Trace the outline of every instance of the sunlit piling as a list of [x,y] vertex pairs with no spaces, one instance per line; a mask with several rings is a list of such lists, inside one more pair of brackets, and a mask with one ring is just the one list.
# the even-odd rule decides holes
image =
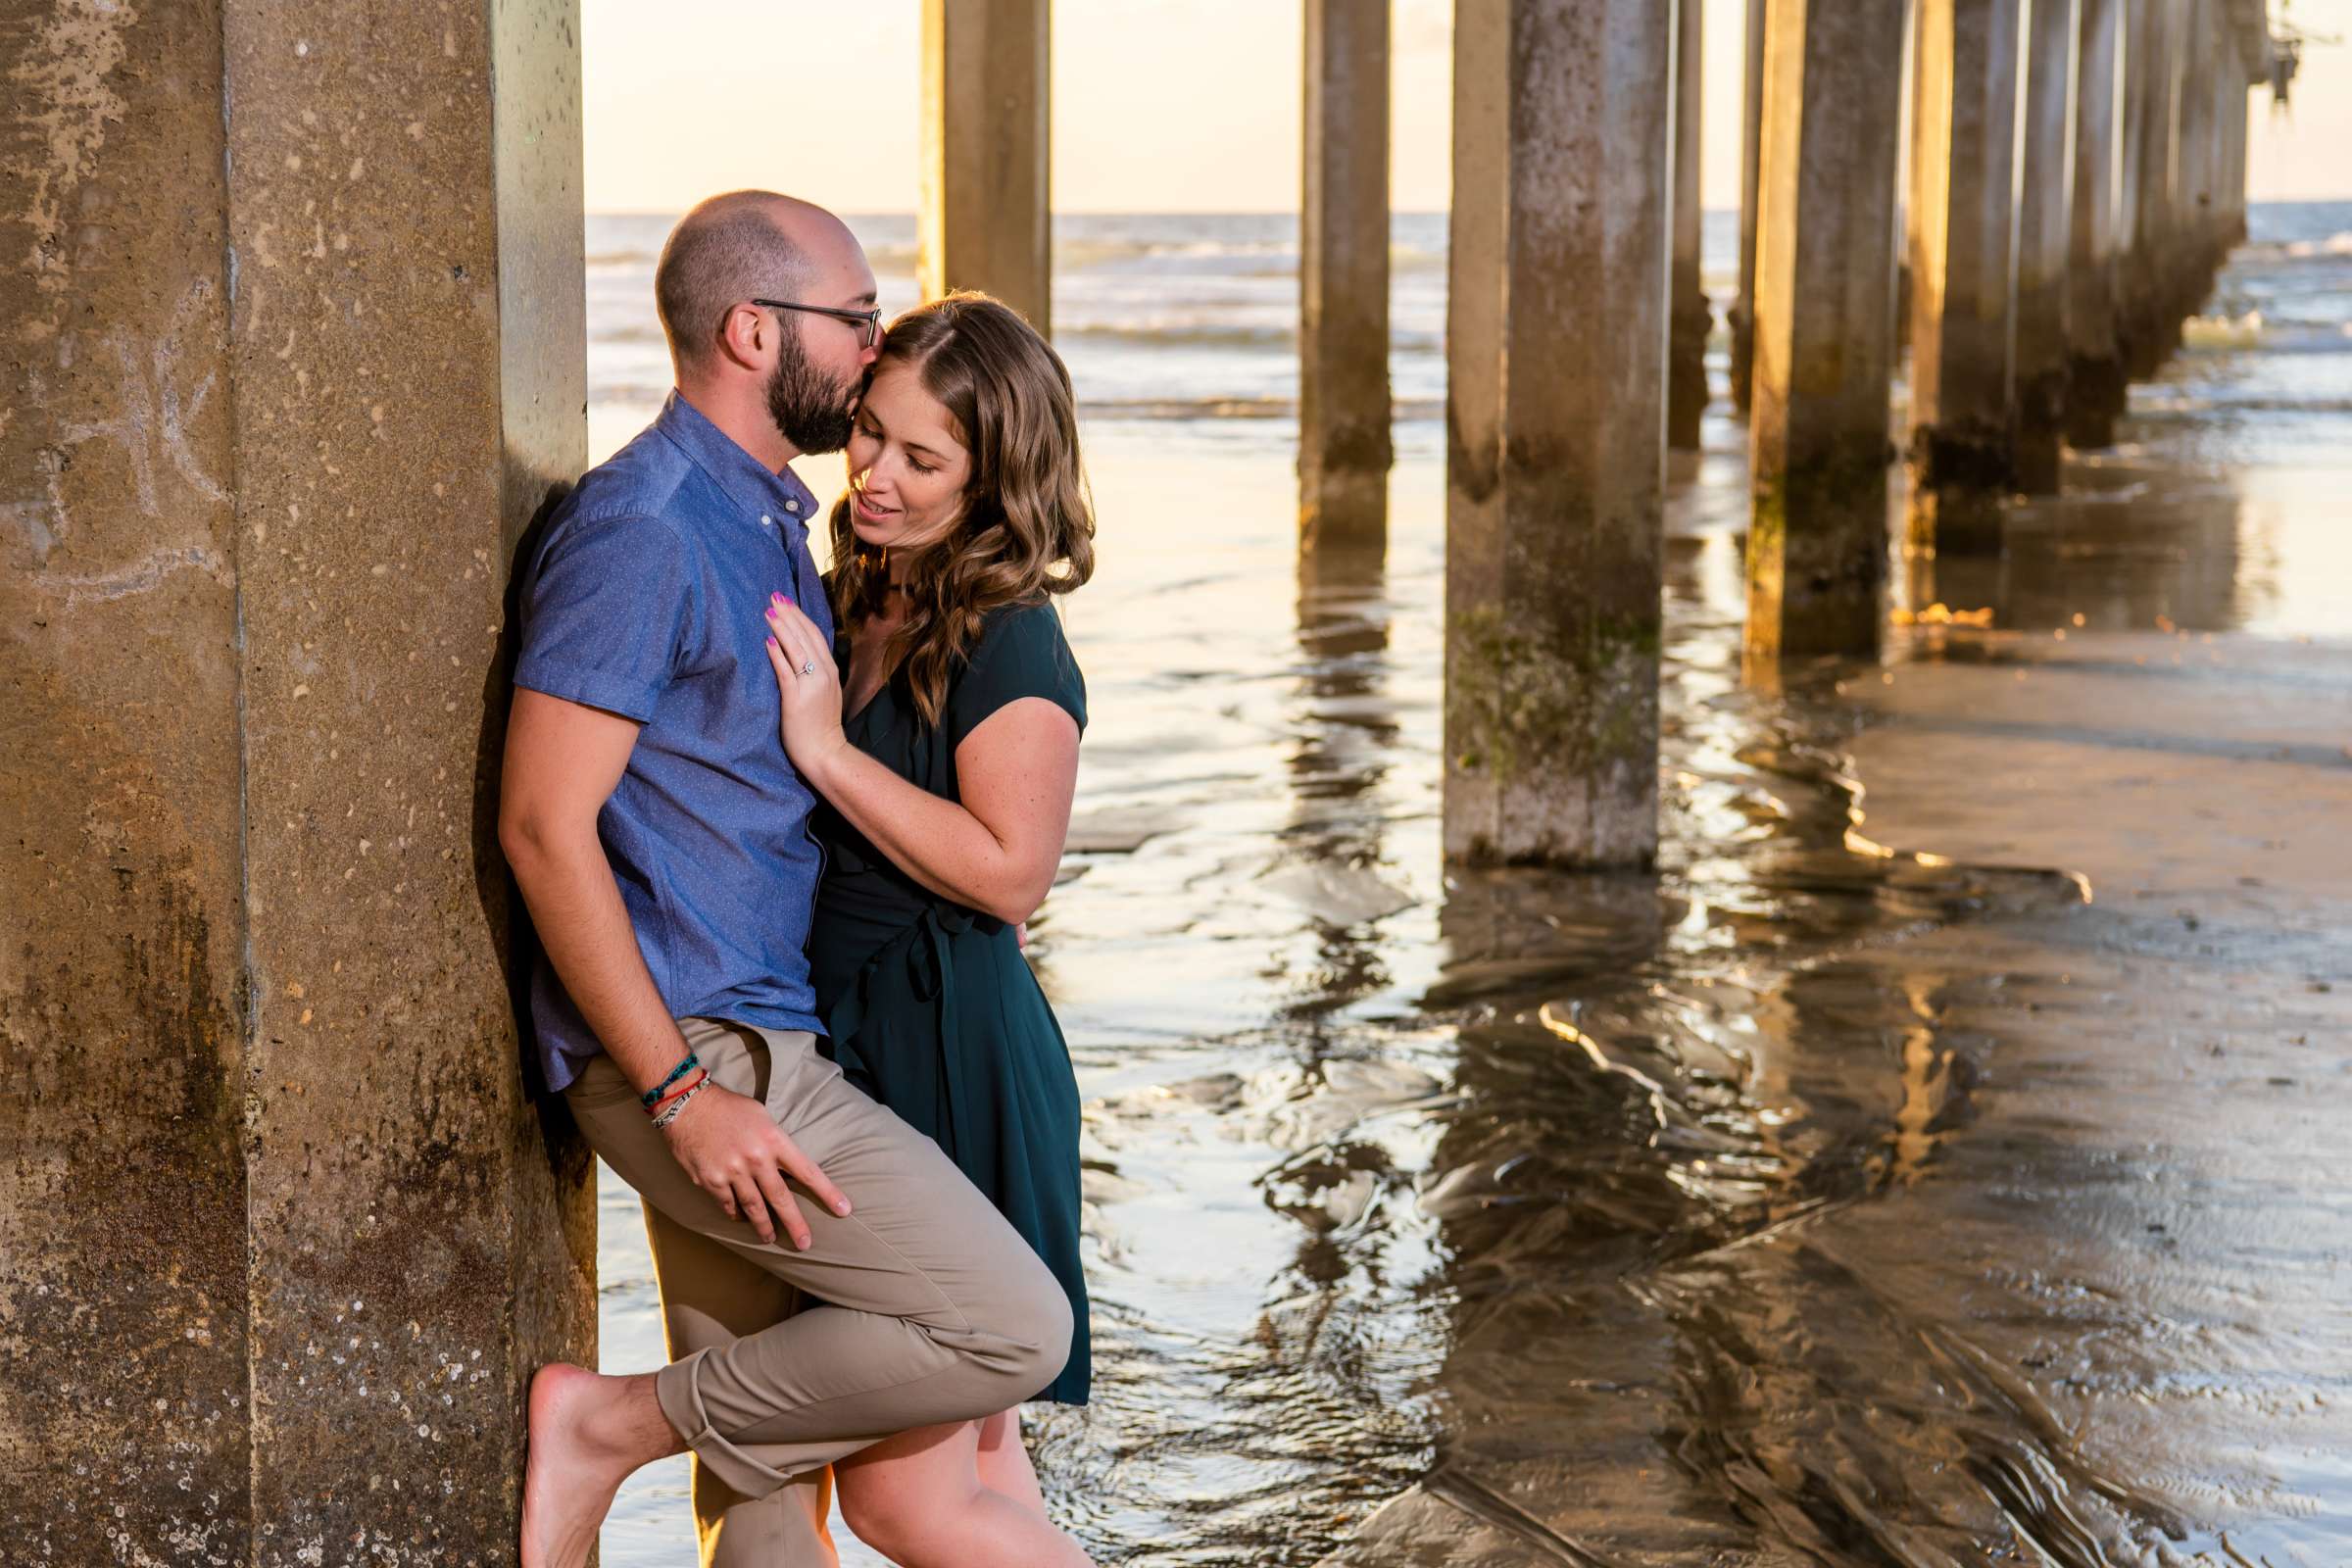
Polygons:
[[0,1401],[0,1541],[56,1563],[260,1561],[401,1551],[441,1560],[495,1556],[514,1540],[526,1380],[545,1359],[594,1356],[594,1224],[589,1158],[564,1121],[543,1124],[524,1096],[507,976],[507,887],[489,833],[506,688],[499,651],[508,558],[536,503],[586,464],[579,25],[567,4],[375,8],[292,0],[262,7],[6,5],[13,152],[0,304],[19,371],[0,429],[10,493],[8,764],[0,773],[11,952],[0,1032],[12,1104],[0,1163],[0,1267],[10,1396]]
[[2122,164],[2123,28],[2126,0],[2079,0],[2066,334],[2068,368],[2065,413],[2067,440],[2078,448],[2105,447],[2112,442],[2114,417],[2122,411],[2126,383],[2117,341],[2116,312],[2118,205]]
[[1650,0],[1462,0],[1455,14],[1453,181],[1449,269],[1445,845],[1454,858],[1591,864],[1644,863],[1655,854],[1661,566],[1662,448],[1675,7]]
[[1667,400],[1667,442],[1671,448],[1689,451],[1698,448],[1700,424],[1708,395],[1705,354],[1714,319],[1703,288],[1701,262],[1702,0],[1689,0],[1678,7],[1678,39],[1676,47],[1670,325]]
[[1915,548],[1961,551],[1998,547],[1998,501],[2016,482],[2013,378],[2017,64],[2024,0],[1920,0],[1916,37],[1913,162],[1908,218],[1912,300],[1909,455],[1912,492],[1911,532]]
[[1376,547],[1385,536],[1387,478],[1392,460],[1389,362],[1389,224],[1390,15],[1387,0],[1305,0],[1303,180],[1300,226],[1299,519],[1302,549]]
[[2059,489],[2069,368],[2068,316],[2077,74],[2076,54],[2080,0],[2029,0],[2020,86],[2015,302],[2014,396],[2016,408],[2016,482],[2028,494],[2054,494]]
[[926,298],[956,289],[980,289],[1012,305],[1042,331],[1050,331],[1052,236],[1050,207],[1050,0],[924,0],[922,19],[922,147],[920,163],[919,281]]
[[1888,381],[1893,363],[1892,287],[1903,21],[1898,7],[1842,5],[1836,0],[1773,0],[1766,56],[1757,262],[1746,653],[1751,664],[1787,654],[1870,653],[1879,645],[1887,552]]

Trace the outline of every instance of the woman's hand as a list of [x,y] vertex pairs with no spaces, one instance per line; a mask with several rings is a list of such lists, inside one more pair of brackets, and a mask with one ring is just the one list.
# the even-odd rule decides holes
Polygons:
[[847,744],[843,728],[843,697],[833,653],[816,626],[791,602],[778,595],[771,598],[767,618],[771,633],[766,642],[768,656],[779,682],[781,697],[781,736],[789,757],[805,780],[813,785],[830,758]]

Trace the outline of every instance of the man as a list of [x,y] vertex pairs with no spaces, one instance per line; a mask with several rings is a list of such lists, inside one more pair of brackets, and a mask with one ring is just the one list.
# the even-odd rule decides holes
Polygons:
[[[666,243],[655,283],[677,384],[655,424],[580,481],[519,575],[520,644],[501,800],[500,837],[546,954],[532,996],[541,1060],[599,1155],[643,1196],[672,1361],[658,1374],[609,1378],[559,1363],[533,1380],[523,1509],[522,1568],[580,1568],[622,1478],[650,1459],[692,1448],[703,1561],[711,1568],[826,1563],[824,1466],[895,1432],[1004,1410],[1052,1381],[1068,1349],[1069,1309],[1052,1275],[936,1147],[846,1084],[820,1054],[804,950],[820,864],[805,824],[812,803],[781,748],[763,611],[782,592],[830,632],[830,614],[807,545],[815,500],[786,466],[796,454],[840,450],[879,336],[873,276],[858,242],[832,214],[769,192],[715,196],[684,217]],[[823,1304],[794,1311],[804,1290]]]

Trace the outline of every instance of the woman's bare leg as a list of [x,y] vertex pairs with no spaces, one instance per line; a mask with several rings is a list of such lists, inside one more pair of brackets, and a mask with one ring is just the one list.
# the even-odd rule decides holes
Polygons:
[[621,1481],[653,1459],[683,1451],[686,1446],[661,1410],[653,1374],[610,1378],[569,1364],[552,1363],[534,1375],[528,1397],[528,1442],[521,1526],[521,1568],[583,1568]]
[[1027,1506],[981,1484],[976,1457],[982,1423],[963,1422],[917,1429],[868,1447],[835,1464],[843,1517],[860,1540],[905,1568],[1094,1568],[1085,1551]]
[[979,1423],[977,1469],[981,1484],[1033,1511],[1040,1519],[1048,1519],[1042,1489],[1021,1437],[1018,1407],[987,1418]]

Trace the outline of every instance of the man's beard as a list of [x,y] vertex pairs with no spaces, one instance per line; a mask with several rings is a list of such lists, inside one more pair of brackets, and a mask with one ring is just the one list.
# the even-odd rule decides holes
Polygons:
[[845,448],[853,428],[852,405],[861,379],[829,382],[809,360],[796,335],[787,335],[779,346],[778,361],[765,387],[767,409],[781,436],[801,454],[835,453]]

